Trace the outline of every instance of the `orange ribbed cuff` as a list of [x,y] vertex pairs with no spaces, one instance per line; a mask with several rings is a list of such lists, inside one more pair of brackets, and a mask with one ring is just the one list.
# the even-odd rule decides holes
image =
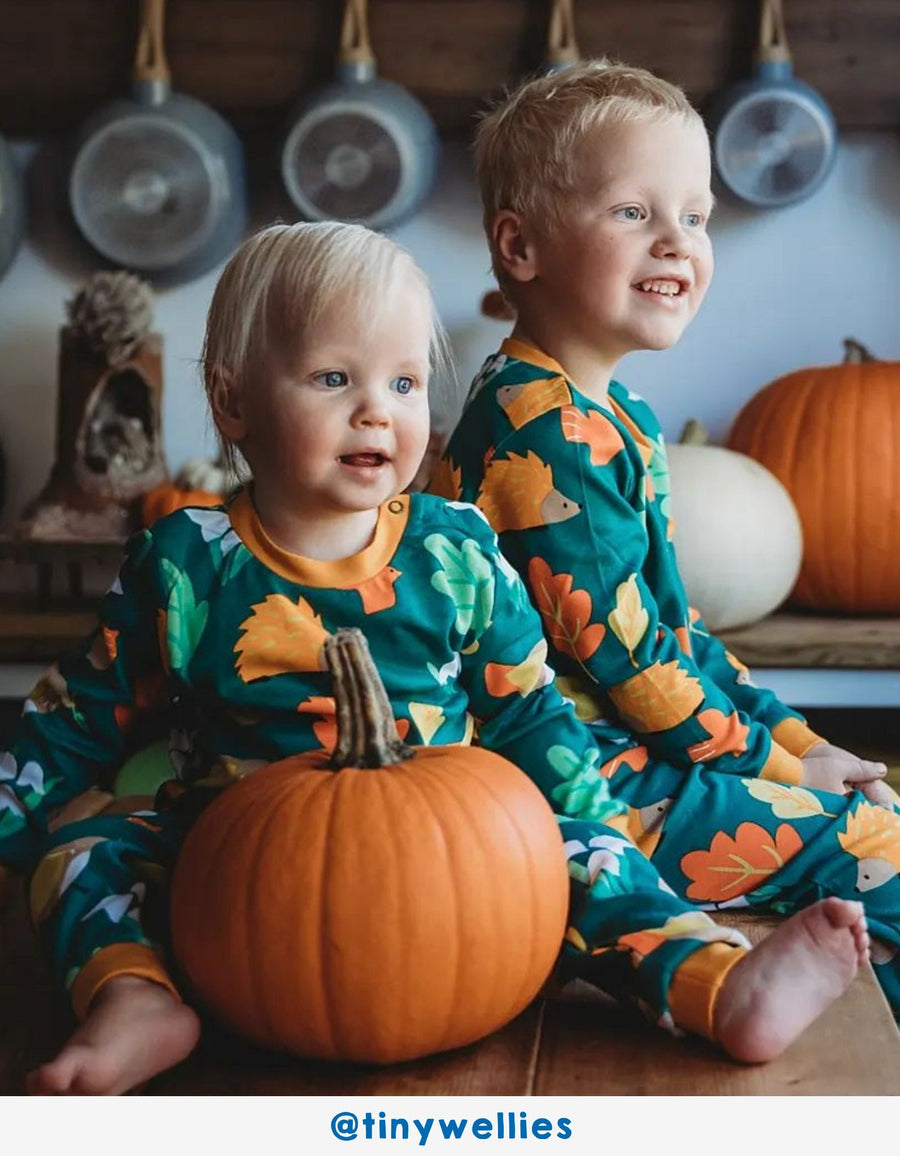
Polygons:
[[774,740],[782,747],[790,753],[800,758],[804,757],[812,747],[826,741],[810,729],[805,722],[790,716],[772,728],[771,733]]
[[746,954],[748,949],[721,942],[714,942],[701,947],[687,958],[675,971],[669,989],[670,1011],[676,1025],[715,1042],[714,1024],[716,1003],[725,980],[731,970]]
[[128,943],[114,945],[98,950],[79,971],[71,988],[72,1005],[77,1019],[82,1022],[87,1016],[91,1003],[103,985],[113,978],[127,975],[145,979],[167,988],[180,1003],[181,998],[156,951],[146,945]]
[[769,754],[759,775],[761,779],[773,780],[788,785],[800,785],[803,777],[803,765],[799,757],[789,752],[773,739]]

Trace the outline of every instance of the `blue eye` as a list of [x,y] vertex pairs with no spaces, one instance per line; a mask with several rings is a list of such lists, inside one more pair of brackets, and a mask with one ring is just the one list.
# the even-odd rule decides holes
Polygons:
[[349,379],[347,375],[344,371],[332,370],[315,375],[314,380],[330,388],[338,388],[347,384]]
[[616,211],[616,215],[628,221],[638,221],[643,219],[644,214],[642,209],[637,206],[633,205],[621,208]]
[[391,384],[392,388],[398,393],[402,395],[407,395],[413,390],[415,383],[413,378],[406,376],[401,376],[394,379]]
[[686,225],[691,228],[697,228],[703,226],[703,216],[699,213],[689,213],[685,215],[684,220]]

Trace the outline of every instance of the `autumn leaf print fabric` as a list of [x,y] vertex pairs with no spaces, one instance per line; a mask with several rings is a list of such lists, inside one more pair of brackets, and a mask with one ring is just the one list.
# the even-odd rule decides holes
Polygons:
[[[9,750],[0,752],[0,862],[27,863],[39,846],[51,809],[98,782],[108,786],[151,713],[172,730],[173,769],[183,784],[218,788],[233,780],[234,771],[308,750],[329,750],[335,742],[334,698],[322,656],[324,640],[339,627],[358,626],[365,634],[387,690],[399,734],[412,744],[468,744],[477,740],[509,758],[534,779],[551,801],[560,789],[577,815],[617,815],[623,808],[611,800],[606,777],[597,773],[595,742],[556,688],[539,617],[519,576],[500,552],[495,534],[478,508],[425,495],[400,496],[381,507],[374,546],[332,565],[293,557],[268,544],[245,492],[227,509],[179,510],[130,542],[128,558],[101,606],[99,627],[80,655],[47,673],[28,700],[22,725]],[[582,630],[576,643],[585,655],[604,627]]]
[[649,406],[618,383],[610,384],[608,408],[586,398],[553,360],[519,341],[508,340],[484,368],[432,483],[432,490],[475,503],[498,533],[502,549],[524,579],[550,645],[550,664],[578,696],[594,697],[597,716],[617,721],[646,745],[652,757],[687,771],[699,763],[731,774],[799,780],[800,760],[772,740],[771,729],[789,717],[805,732],[803,721],[768,692],[754,687],[747,671],[713,638],[687,602],[671,542],[670,489],[663,436]]

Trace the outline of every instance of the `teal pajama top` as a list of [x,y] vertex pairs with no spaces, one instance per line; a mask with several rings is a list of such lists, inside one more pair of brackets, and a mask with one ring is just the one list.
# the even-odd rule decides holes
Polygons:
[[715,771],[799,783],[800,758],[819,738],[771,692],[754,686],[745,667],[711,634],[688,601],[677,566],[672,537],[669,476],[663,435],[650,406],[615,380],[610,384],[608,409],[583,396],[558,363],[525,343],[510,338],[485,364],[473,384],[464,412],[431,483],[431,491],[478,506],[498,533],[503,552],[521,574],[542,617],[560,687],[577,704],[580,717],[595,722],[607,775],[625,758],[634,766],[648,757],[688,770],[702,763]]
[[499,553],[496,536],[477,509],[428,495],[400,495],[381,506],[373,542],[356,556],[328,564],[284,552],[266,536],[246,491],[227,508],[178,510],[130,540],[124,565],[100,607],[100,625],[79,654],[51,669],[28,698],[15,741],[0,757],[0,863],[19,868],[32,866],[43,849],[53,811],[92,785],[109,786],[122,762],[146,733],[143,724],[156,713],[175,721],[171,756],[184,786],[221,787],[266,762],[334,744],[335,726],[330,677],[323,668],[322,641],[338,627],[361,627],[383,679],[400,734],[412,744],[471,743],[473,739],[509,758],[535,781],[557,812],[595,821],[622,812],[598,771],[598,752],[593,737],[555,687],[540,623],[518,574]]

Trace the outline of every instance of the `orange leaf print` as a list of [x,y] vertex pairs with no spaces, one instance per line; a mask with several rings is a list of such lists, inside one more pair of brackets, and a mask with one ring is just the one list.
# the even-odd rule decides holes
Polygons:
[[748,893],[761,886],[801,850],[803,843],[795,829],[786,823],[779,826],[774,838],[762,827],[757,824],[746,822],[739,825],[733,838],[723,831],[717,832],[708,849],[690,852],[681,859],[681,869],[692,881],[686,892],[688,898],[699,901],[722,902]]
[[689,629],[688,627],[675,627],[674,632],[680,648],[685,655],[691,657],[692,655],[692,646]]
[[707,709],[696,715],[697,719],[711,737],[688,747],[687,752],[692,761],[696,763],[708,761],[724,753],[731,753],[735,758],[747,750],[746,739],[749,733],[749,727],[742,724],[736,711],[727,716],[717,709]]
[[131,726],[136,717],[157,709],[168,703],[168,696],[165,679],[161,670],[141,677],[135,681],[132,704],[119,704],[114,707],[114,717],[119,731],[125,731]]
[[590,451],[590,463],[594,466],[604,466],[624,448],[624,440],[614,425],[599,412],[595,410],[584,413],[574,406],[567,406],[560,411],[563,436],[567,442],[588,444]]
[[[329,696],[311,696],[298,705],[297,712],[317,714],[321,716],[312,726],[313,732],[322,749],[330,753],[334,748],[337,738],[337,729],[335,699]],[[410,724],[408,719],[397,719],[395,725],[399,737],[404,741],[408,733]]]
[[553,646],[560,651],[584,662],[596,652],[607,630],[604,625],[590,622],[592,603],[587,590],[573,590],[573,576],[569,574],[553,574],[547,562],[537,556],[529,562],[528,579],[548,636]]
[[311,696],[298,705],[297,711],[301,713],[313,713],[321,716],[312,726],[313,732],[321,747],[328,752],[332,751],[336,742],[337,734],[335,698],[328,696]]
[[251,614],[239,627],[244,633],[233,649],[238,656],[235,668],[242,681],[247,682],[277,674],[320,670],[322,662],[322,645],[328,633],[310,605],[302,596],[296,604],[283,595],[268,595],[264,601],[251,606]]
[[636,773],[642,771],[646,765],[649,757],[647,747],[642,745],[638,745],[627,749],[602,765],[598,773],[605,778],[611,778],[623,764]]

